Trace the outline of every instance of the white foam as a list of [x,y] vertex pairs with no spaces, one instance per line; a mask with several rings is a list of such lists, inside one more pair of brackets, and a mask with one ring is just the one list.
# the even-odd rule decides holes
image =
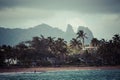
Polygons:
[[0,73],[0,75],[13,75],[20,74],[24,74],[37,73],[44,73],[42,72],[2,72],[4,73]]

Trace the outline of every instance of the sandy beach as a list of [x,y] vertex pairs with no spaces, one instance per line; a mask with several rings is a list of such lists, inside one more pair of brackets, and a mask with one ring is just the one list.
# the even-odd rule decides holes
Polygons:
[[7,69],[0,69],[0,73],[7,72],[35,72],[33,71],[40,72],[52,71],[56,71],[69,70],[103,70],[103,69],[107,70],[120,69],[120,66],[111,66],[97,67],[73,67],[69,66],[71,67],[43,67],[29,68],[21,68]]

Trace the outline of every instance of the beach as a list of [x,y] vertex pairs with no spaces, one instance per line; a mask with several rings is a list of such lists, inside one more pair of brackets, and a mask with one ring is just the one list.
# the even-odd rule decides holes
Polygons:
[[27,68],[16,68],[6,69],[8,68],[4,69],[0,69],[0,73],[11,72],[41,72],[54,71],[58,71],[71,70],[109,70],[120,69],[120,66],[110,66],[96,67],[78,67],[71,66],[67,67],[41,67]]

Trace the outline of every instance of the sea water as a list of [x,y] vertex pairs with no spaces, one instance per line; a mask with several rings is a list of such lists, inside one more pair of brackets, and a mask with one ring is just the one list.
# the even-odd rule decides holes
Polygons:
[[36,73],[32,72],[28,72],[24,73],[25,72],[19,73],[0,73],[0,80],[120,80],[120,70],[69,70],[71,71],[65,70],[67,71],[59,71],[43,72],[34,72]]

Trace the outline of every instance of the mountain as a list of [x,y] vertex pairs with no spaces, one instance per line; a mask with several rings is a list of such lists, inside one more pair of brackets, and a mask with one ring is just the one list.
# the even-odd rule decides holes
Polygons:
[[72,25],[68,24],[67,27],[64,37],[65,40],[68,41],[69,41],[76,36],[76,35],[72,27]]
[[[76,34],[73,30],[72,26],[71,26],[69,23],[65,32],[57,28],[53,28],[53,27],[46,24],[43,24],[36,26],[32,28],[24,29],[18,29],[20,28],[13,29],[0,27],[0,45],[6,44],[7,45],[15,45],[19,43],[20,42],[30,40],[33,38],[31,37],[43,35],[46,37],[50,36],[53,37],[58,37],[56,38],[60,37],[63,38],[67,41],[69,41],[76,36]],[[82,27],[86,32],[86,34],[87,32],[90,36],[89,35],[90,39],[85,42],[88,43],[89,43],[91,38],[92,38],[93,38],[93,34],[92,33],[88,28]],[[78,28],[81,29],[81,27]]]

